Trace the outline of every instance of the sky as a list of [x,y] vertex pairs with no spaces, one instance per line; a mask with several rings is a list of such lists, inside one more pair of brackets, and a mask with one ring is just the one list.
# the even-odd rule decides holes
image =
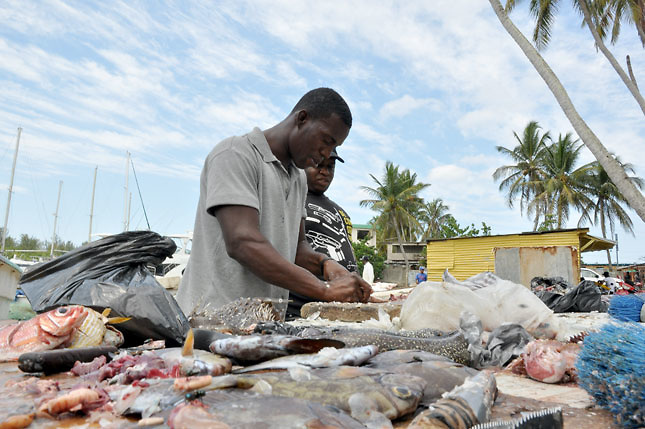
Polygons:
[[[206,155],[222,138],[248,133],[253,127],[268,128],[282,120],[306,91],[321,86],[333,87],[347,100],[355,121],[348,138],[338,150],[346,162],[337,166],[336,175],[327,195],[345,208],[354,223],[366,223],[376,214],[358,203],[368,197],[360,187],[376,185],[370,176],[381,177],[387,160],[416,173],[420,181],[431,184],[421,195],[427,200],[441,198],[461,225],[487,223],[495,235],[532,231],[532,223],[516,206],[510,208],[491,175],[495,169],[510,162],[496,151],[495,146],[515,147],[514,131],[519,134],[532,119],[556,136],[574,131],[547,87],[499,22],[488,2],[471,0],[419,2],[357,1],[294,2],[281,0],[160,2],[124,1],[44,1],[2,0],[0,4],[0,212],[4,216],[18,126],[22,128],[8,227],[11,237],[27,234],[49,241],[53,232],[59,182],[63,181],[57,224],[57,236],[78,244],[88,240],[94,170],[98,166],[92,227],[92,233],[117,233],[124,229],[125,202],[131,199],[129,229],[147,229],[146,214],[151,229],[162,234],[180,234],[192,230],[199,193],[199,176]],[[645,123],[641,110],[602,54],[595,51],[593,40],[568,2],[563,2],[554,25],[551,44],[541,53],[567,89],[578,111],[609,150],[635,165],[637,175],[645,178]],[[629,53],[637,80],[645,87],[645,53],[633,29],[625,24],[620,40],[611,50],[622,64]],[[634,237],[618,227],[619,262],[642,262],[645,225],[633,210]],[[523,1],[510,16],[524,34],[531,34],[532,24]],[[129,194],[125,194],[126,152],[130,151],[139,187],[129,167]],[[584,263],[606,262],[605,252],[584,253]],[[585,148],[580,163],[593,161],[593,155]],[[575,228],[579,216],[573,212],[566,227]],[[589,224],[593,235],[601,236],[600,228]]]

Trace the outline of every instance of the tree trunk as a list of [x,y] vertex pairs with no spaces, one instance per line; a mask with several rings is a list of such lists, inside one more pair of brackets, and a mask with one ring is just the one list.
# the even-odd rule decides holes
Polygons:
[[578,135],[608,174],[611,179],[625,198],[630,206],[636,211],[641,219],[645,222],[645,198],[628,178],[626,172],[602,144],[598,138],[580,116],[574,106],[565,89],[555,74],[533,46],[516,27],[504,11],[499,0],[488,0],[502,25],[524,53],[548,86]]
[[[606,228],[605,221],[604,212],[600,212],[601,232],[604,239],[606,239]],[[608,248],[606,251],[607,255],[608,265],[608,270],[612,272],[612,266],[610,250]],[[603,205],[599,208],[604,209]]]
[[608,60],[637,102],[645,116],[645,100],[634,83],[625,72],[613,55],[606,46],[597,31],[593,23],[585,0],[578,0],[578,3],[582,12],[583,12],[584,20],[592,35],[597,46]]
[[402,240],[402,236],[396,217],[393,217],[394,226],[396,232],[400,250],[403,254],[405,263],[405,267],[403,275],[403,287],[408,287],[408,276],[409,264],[408,260],[407,255],[403,246]]

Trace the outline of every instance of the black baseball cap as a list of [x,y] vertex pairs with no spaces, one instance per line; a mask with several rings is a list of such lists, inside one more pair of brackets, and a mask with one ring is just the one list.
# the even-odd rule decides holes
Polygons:
[[330,159],[335,159],[339,161],[344,163],[344,161],[338,154],[335,148],[331,153],[330,155]]

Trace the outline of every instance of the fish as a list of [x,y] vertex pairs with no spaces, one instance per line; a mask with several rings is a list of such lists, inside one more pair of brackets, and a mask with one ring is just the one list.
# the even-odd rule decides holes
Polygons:
[[52,374],[67,371],[75,367],[77,363],[90,362],[95,358],[101,356],[106,360],[106,356],[117,353],[117,348],[112,346],[101,346],[84,348],[51,350],[23,353],[19,358],[19,369],[24,372],[42,372],[46,374]]
[[19,356],[23,353],[41,351],[54,349],[67,344],[77,328],[82,324],[87,315],[87,309],[82,306],[63,306],[62,307],[40,314],[29,320],[5,327],[0,330],[0,362],[17,361]]
[[423,378],[427,383],[424,389],[423,396],[420,404],[426,407],[440,398],[443,394],[464,383],[466,379],[479,374],[478,370],[469,367],[455,362],[445,357],[427,352],[412,350],[394,350],[380,353],[366,362],[365,367],[387,370],[396,373],[407,373]]
[[228,358],[212,353],[200,350],[194,349],[194,335],[191,328],[187,334],[183,348],[175,348],[163,349],[147,352],[156,354],[163,360],[168,368],[177,368],[178,372],[181,376],[204,375],[211,375],[215,376],[230,372],[232,367],[232,363]]
[[495,377],[491,370],[484,370],[469,378],[461,385],[456,387],[416,416],[409,425],[407,429],[440,428],[469,428],[475,425],[489,422],[492,412],[492,407],[496,397],[497,390]]
[[208,309],[208,304],[203,308],[199,310],[195,308],[190,314],[189,319],[191,326],[195,328],[214,329],[226,332],[231,332],[235,334],[246,334],[251,333],[257,324],[263,322],[280,321],[284,320],[284,310],[286,310],[287,301],[279,299],[241,297],[214,310]]
[[578,380],[575,365],[581,346],[576,343],[564,343],[554,340],[535,340],[528,343],[522,356],[524,367],[528,376],[535,380],[547,383],[553,383],[574,381]]
[[281,357],[243,368],[233,371],[236,373],[243,373],[261,370],[278,369],[286,369],[298,367],[305,368],[313,368],[330,367],[344,365],[360,365],[364,362],[378,353],[378,348],[372,344],[367,346],[339,349],[328,347],[321,349],[318,353],[312,354],[299,354]]
[[107,318],[111,310],[107,307],[101,314],[89,308],[86,309],[88,313],[84,321],[75,331],[71,338],[69,348],[78,348],[105,345],[106,346],[113,346],[117,347],[123,344],[124,338],[122,333],[108,324],[124,323],[132,318],[120,317]]
[[470,354],[468,350],[468,342],[460,330],[447,333],[431,329],[425,329],[410,331],[399,331],[395,332],[377,329],[326,328],[309,328],[300,332],[299,336],[304,338],[333,339],[342,341],[346,347],[356,347],[370,344],[375,345],[382,351],[395,350],[408,350],[412,349],[430,352],[447,357],[456,362],[467,365],[470,363]]
[[344,343],[338,340],[326,339],[307,339],[294,336],[284,335],[248,335],[246,336],[229,336],[225,338],[218,339],[211,343],[209,348],[214,353],[245,362],[259,362],[293,354],[316,353],[325,347],[344,348]]
[[391,427],[390,421],[415,411],[422,397],[426,383],[424,379],[411,374],[399,373],[363,367],[341,366],[330,368],[309,369],[309,377],[294,377],[290,372],[281,372],[254,374],[233,374],[214,378],[211,386],[203,388],[208,396],[208,390],[227,388],[246,388],[263,394],[304,399],[319,403],[336,407],[348,413],[354,418],[369,426],[380,427]]
[[201,428],[226,429],[230,428],[247,429],[256,429],[260,427],[273,427],[287,429],[358,429],[366,427],[340,409],[299,398],[293,398],[274,396],[262,396],[250,398],[235,399],[206,406],[202,401],[193,401],[178,405],[172,412],[168,420],[168,425],[172,428]]

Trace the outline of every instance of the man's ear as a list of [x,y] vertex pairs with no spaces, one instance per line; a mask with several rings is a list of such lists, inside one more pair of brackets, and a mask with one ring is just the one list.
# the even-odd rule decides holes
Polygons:
[[296,115],[296,125],[299,126],[303,125],[307,120],[308,120],[309,116],[306,110],[300,110]]

